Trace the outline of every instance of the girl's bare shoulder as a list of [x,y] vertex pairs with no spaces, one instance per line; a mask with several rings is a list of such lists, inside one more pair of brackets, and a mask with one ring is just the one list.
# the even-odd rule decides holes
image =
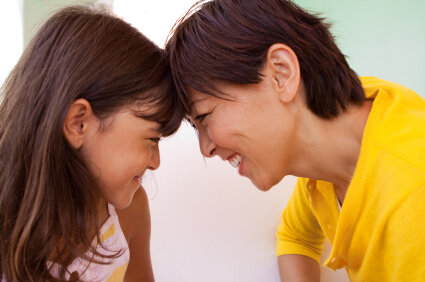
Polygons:
[[135,236],[142,237],[147,237],[144,239],[149,240],[150,234],[150,215],[148,198],[146,192],[143,187],[140,187],[135,193],[132,201],[128,207],[124,209],[115,209],[118,216],[120,223],[122,229],[129,245]]

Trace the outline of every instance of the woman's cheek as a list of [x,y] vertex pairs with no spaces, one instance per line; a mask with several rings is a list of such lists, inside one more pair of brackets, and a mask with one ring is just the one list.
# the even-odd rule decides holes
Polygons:
[[214,125],[208,127],[208,134],[211,140],[215,142],[216,143],[221,144],[226,143],[226,139],[227,141],[229,137],[229,134],[228,127],[224,125],[220,126],[216,126],[216,124],[212,124]]

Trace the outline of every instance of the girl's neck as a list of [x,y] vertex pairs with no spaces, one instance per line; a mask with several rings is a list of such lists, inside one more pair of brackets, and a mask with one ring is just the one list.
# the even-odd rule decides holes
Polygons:
[[109,217],[110,216],[109,213],[108,205],[107,201],[102,198],[101,198],[98,204],[98,221],[99,219],[98,225],[101,226],[104,224]]

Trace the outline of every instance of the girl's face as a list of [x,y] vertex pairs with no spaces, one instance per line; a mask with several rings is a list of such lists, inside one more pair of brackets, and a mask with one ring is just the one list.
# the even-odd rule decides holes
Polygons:
[[227,160],[232,166],[237,167],[239,174],[248,177],[258,189],[266,191],[276,184],[286,175],[289,161],[292,136],[295,132],[291,121],[291,117],[280,103],[278,95],[276,95],[264,81],[259,84],[251,85],[220,84],[218,89],[229,96],[230,100],[221,99],[216,97],[195,91],[190,92],[192,105],[191,114],[188,118],[198,130],[200,148],[202,153],[205,157],[220,156],[223,160]]
[[[160,164],[160,159],[158,143],[161,136],[159,132],[160,124],[156,122],[146,120],[137,116],[134,112],[128,110],[118,113],[105,120],[106,130],[95,129],[90,131],[90,135],[86,143],[82,146],[83,153],[88,163],[89,168],[97,181],[102,198],[117,208],[125,208],[131,203],[133,195],[140,186],[140,182],[143,175],[147,169],[154,170],[158,168]],[[98,124],[100,127],[100,120]]]

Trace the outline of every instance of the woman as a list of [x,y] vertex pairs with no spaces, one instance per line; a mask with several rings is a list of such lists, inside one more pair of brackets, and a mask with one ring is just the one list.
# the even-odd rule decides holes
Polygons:
[[335,43],[328,26],[323,19],[308,13],[288,0],[214,0],[195,5],[177,25],[167,44],[173,74],[181,100],[186,106],[188,119],[198,131],[201,152],[206,157],[218,156],[237,168],[241,175],[249,178],[257,188],[266,192],[288,174],[299,177],[293,193],[283,213],[278,232],[277,254],[282,281],[320,281],[319,257],[326,237],[334,247],[325,265],[333,270],[345,267],[352,281],[422,281],[424,275],[425,245],[420,237],[424,229],[425,167],[425,101],[417,94],[401,85],[371,77],[358,78]]

